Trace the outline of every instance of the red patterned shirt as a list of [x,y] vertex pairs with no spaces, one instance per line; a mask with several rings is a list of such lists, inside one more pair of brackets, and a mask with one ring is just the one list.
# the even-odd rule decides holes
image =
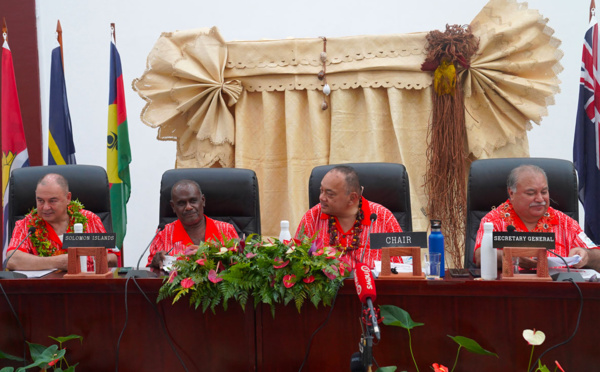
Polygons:
[[[150,264],[155,254],[160,251],[170,252],[169,255],[183,254],[188,246],[194,244],[180,221],[178,220],[166,225],[164,229],[158,233],[151,244],[147,267]],[[220,241],[224,243],[223,238],[223,234],[227,240],[239,238],[234,226],[228,223],[211,219],[205,216],[206,225],[205,236],[205,240],[216,241]]]
[[[31,215],[27,215],[24,219],[17,221],[15,225],[10,243],[7,251],[15,250],[18,245],[26,236],[28,232],[28,225],[33,217]],[[81,208],[80,213],[87,218],[87,223],[84,232],[89,233],[107,233],[100,218],[93,213]],[[50,224],[44,221],[48,232],[48,238],[52,247],[56,249],[53,255],[58,255],[67,253],[67,250],[62,250],[62,242]],[[38,255],[37,249],[33,245],[29,237],[19,248],[19,250],[29,254]],[[93,262],[90,257],[87,264],[89,271],[93,271]],[[73,226],[71,223],[66,230],[70,233],[73,232]],[[114,253],[110,249],[109,253]]]
[[[376,214],[377,218],[373,224],[372,233],[402,232],[398,222],[391,211],[379,204],[368,201],[363,196],[362,203],[363,218],[361,222],[361,229],[359,241],[359,248],[351,253],[353,261],[359,260],[365,248],[365,243],[371,223],[370,217],[372,213]],[[330,240],[329,227],[329,215],[321,211],[321,204],[319,203],[309,210],[303,217],[296,231],[295,238],[302,239],[301,232],[303,230],[305,236],[311,237],[318,231],[317,238],[321,239],[324,245],[329,245]],[[344,232],[336,216],[335,218],[335,226],[339,238],[339,242],[342,247],[350,247],[353,236],[353,228]],[[381,250],[371,250],[369,241],[364,257],[364,263],[374,268],[374,260],[381,260]],[[394,262],[400,262],[396,258]]]
[[[597,247],[587,236],[576,221],[563,213],[549,206],[547,213],[540,218],[536,226],[531,232],[554,232],[556,245],[555,252],[562,256],[568,256],[571,248],[580,247],[589,249]],[[511,225],[515,226],[515,231],[520,232],[530,232],[515,211],[509,199],[507,201],[487,214],[482,220],[476,237],[475,250],[480,248],[483,235],[483,224],[487,222],[492,222],[494,226],[492,231],[507,231],[507,227]],[[549,256],[553,255],[548,253]]]

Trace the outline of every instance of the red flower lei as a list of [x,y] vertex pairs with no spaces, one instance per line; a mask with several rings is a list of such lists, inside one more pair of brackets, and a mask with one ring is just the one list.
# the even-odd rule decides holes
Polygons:
[[[360,235],[362,230],[361,226],[361,222],[364,217],[362,207],[362,196],[359,200],[358,209],[356,220],[352,229],[353,233],[352,242],[350,247],[344,247],[344,251],[347,250],[357,250],[359,247]],[[335,226],[335,216],[329,216],[329,230],[330,240],[329,244],[333,247],[341,245],[338,234],[338,231]]]
[[[64,253],[62,249],[58,249],[52,245],[48,235],[47,224],[39,215],[36,208],[33,208],[28,215],[31,215],[31,219],[27,225],[27,227],[35,227],[36,231],[29,238],[39,257],[40,256],[45,257],[57,255]],[[72,232],[74,223],[83,223],[83,232],[87,232],[87,218],[79,211],[84,208],[83,204],[77,200],[72,200],[67,207],[67,213],[69,217],[69,222],[66,233]]]
[[[524,227],[523,223],[516,213],[511,202],[507,200],[505,203],[501,204],[498,208],[501,213],[501,218],[509,225],[515,226],[519,230],[523,230],[517,225],[521,225]],[[535,227],[531,232],[552,232],[552,225],[556,224],[555,217],[547,211],[538,221]]]

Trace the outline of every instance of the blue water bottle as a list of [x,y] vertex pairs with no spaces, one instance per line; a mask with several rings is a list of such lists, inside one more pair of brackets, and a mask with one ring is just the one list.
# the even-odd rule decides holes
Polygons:
[[444,237],[441,231],[441,220],[431,220],[431,232],[429,236],[429,253],[440,253],[440,277],[445,277],[445,269],[444,246]]

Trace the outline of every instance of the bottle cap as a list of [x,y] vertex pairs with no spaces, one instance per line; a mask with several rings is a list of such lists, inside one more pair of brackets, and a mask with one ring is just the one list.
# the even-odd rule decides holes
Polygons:
[[484,224],[484,232],[489,232],[493,231],[493,223],[491,222],[487,222],[485,223]]
[[437,229],[441,229],[441,224],[442,224],[441,220],[430,220],[431,226],[432,229],[437,228]]
[[289,221],[287,220],[282,220],[280,224],[280,225],[282,229],[285,228],[289,229]]
[[77,223],[73,225],[73,232],[76,233],[83,233],[83,225],[81,223]]

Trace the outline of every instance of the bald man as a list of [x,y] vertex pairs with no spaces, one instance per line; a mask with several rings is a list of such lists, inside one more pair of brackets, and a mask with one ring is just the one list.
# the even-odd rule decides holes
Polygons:
[[[84,221],[84,233],[105,233],[106,231],[99,217],[89,211],[82,209],[77,213],[72,215],[67,208],[71,202],[71,193],[69,189],[68,182],[62,175],[51,173],[41,178],[38,182],[36,188],[36,208],[23,219],[16,222],[7,252],[7,258],[17,246],[26,236],[30,227],[35,226],[37,231],[25,241],[7,262],[7,269],[12,270],[42,270],[53,269],[68,270],[68,257],[67,250],[62,250],[62,239],[64,234],[73,232],[73,226],[76,222],[76,218]],[[117,266],[117,256],[113,253],[108,253],[108,260],[109,266]],[[93,270],[93,263],[88,259],[88,270]]]
[[[549,206],[549,188],[546,173],[540,168],[533,165],[522,165],[512,170],[507,180],[508,200],[487,214],[482,220],[477,235],[474,254],[475,265],[480,265],[480,248],[483,235],[483,225],[487,222],[492,222],[494,226],[493,231],[507,231],[507,227],[511,225],[519,232],[555,232],[556,252],[562,256],[581,255],[581,261],[573,267],[579,268],[584,267],[600,270],[600,251],[595,243],[588,238],[576,221],[563,213]],[[519,266],[526,268],[531,268],[536,266],[535,262],[526,258],[519,258]],[[500,265],[502,261],[502,251],[498,250],[498,258]]]

